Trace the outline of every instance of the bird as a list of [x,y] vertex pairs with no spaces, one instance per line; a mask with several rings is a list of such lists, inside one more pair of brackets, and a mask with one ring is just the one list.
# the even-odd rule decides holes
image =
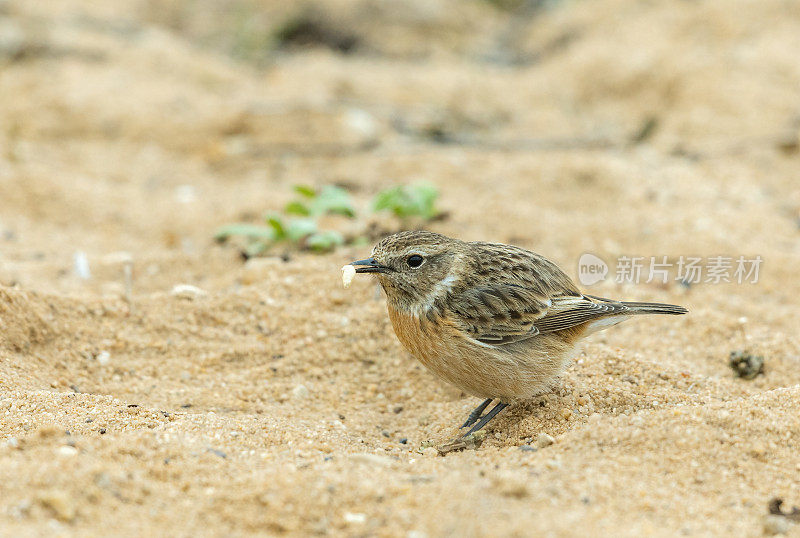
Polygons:
[[[469,428],[463,436],[477,432],[509,405],[543,394],[554,388],[560,375],[570,364],[585,337],[638,315],[647,314],[684,314],[689,311],[681,306],[657,303],[616,301],[582,293],[570,277],[554,263],[543,256],[519,247],[499,243],[463,241],[432,232],[418,230],[399,232],[381,239],[374,247],[369,258],[350,262],[356,273],[375,274],[386,296],[388,315],[395,333],[403,347],[437,377],[466,393],[484,400],[471,412],[460,429]],[[497,405],[485,412],[495,400]]]

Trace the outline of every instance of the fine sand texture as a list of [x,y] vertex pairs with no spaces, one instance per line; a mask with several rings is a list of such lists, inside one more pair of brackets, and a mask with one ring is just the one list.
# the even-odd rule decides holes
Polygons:
[[[667,2],[624,0],[530,2],[461,0],[331,1],[300,4],[270,0],[1,1],[0,6],[0,536],[369,536],[415,538],[447,536],[800,536],[800,523],[768,512],[772,498],[800,507],[800,3],[782,0]],[[600,297],[683,304],[689,315],[640,317],[590,337],[553,392],[510,408],[490,424],[482,444],[441,456],[436,448],[452,438],[478,400],[440,383],[400,346],[388,321],[383,294],[369,275],[357,275],[349,290],[342,287],[340,266],[366,256],[379,235],[409,224],[367,211],[380,190],[417,180],[435,184],[444,216],[423,226],[461,239],[509,242],[546,255],[577,280],[580,255],[589,252],[612,264],[607,280],[583,289]],[[245,263],[237,246],[212,240],[220,225],[257,221],[291,201],[293,185],[342,185],[352,194],[361,217],[328,217],[324,225],[369,240],[322,255],[282,246]],[[671,272],[668,282],[616,283],[614,261],[623,255],[677,261],[683,256],[763,259],[757,281],[681,284]],[[728,362],[735,350],[764,358],[764,370],[752,379],[738,377]]]

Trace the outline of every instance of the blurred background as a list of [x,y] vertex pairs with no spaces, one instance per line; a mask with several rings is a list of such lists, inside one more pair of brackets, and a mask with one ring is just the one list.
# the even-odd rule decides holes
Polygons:
[[[0,177],[4,262],[0,268],[0,282],[31,282],[44,270],[50,286],[59,276],[46,270],[70,266],[76,250],[94,258],[122,250],[150,258],[206,256],[221,226],[239,222],[263,224],[264,214],[281,211],[294,197],[293,187],[337,185],[347,191],[360,215],[370,215],[373,198],[388,188],[421,182],[435,187],[442,231],[466,238],[517,242],[572,265],[585,250],[613,258],[623,254],[754,254],[771,230],[797,230],[800,190],[796,188],[800,123],[799,6],[784,1],[742,3],[734,10],[724,1],[664,3],[629,0],[573,1],[493,0],[271,2],[250,0],[121,0],[110,3],[70,0],[41,3],[4,0],[0,5]],[[411,225],[433,227],[426,221],[375,224],[366,216],[358,222],[323,223],[351,242]],[[767,211],[750,221],[752,203]]]
[[[0,0],[0,481],[0,533],[85,535],[114,529],[121,534],[348,534],[420,537],[446,535],[758,535],[785,527],[761,520],[772,495],[796,504],[800,347],[797,332],[800,250],[800,2],[704,0],[336,0],[293,2],[265,0]],[[590,294],[683,304],[692,314],[677,319],[634,322],[598,335],[564,377],[563,387],[501,420],[480,451],[427,459],[422,443],[446,440],[475,401],[436,381],[401,349],[390,329],[381,296],[367,279],[341,290],[339,266],[365,257],[377,237],[417,226],[464,239],[514,243],[545,255],[575,278],[579,256],[589,252],[610,263],[622,256],[763,258],[758,283],[654,281],[597,283]],[[745,381],[728,366],[731,354],[760,356],[764,368]],[[541,431],[557,439],[546,451],[535,445]]]

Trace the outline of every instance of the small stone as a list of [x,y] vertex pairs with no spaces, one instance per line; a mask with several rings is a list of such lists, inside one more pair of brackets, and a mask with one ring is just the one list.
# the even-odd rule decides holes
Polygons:
[[186,184],[176,186],[174,193],[176,201],[180,204],[188,205],[196,201],[198,196],[197,195],[197,190],[194,185]]
[[173,287],[171,291],[171,295],[178,298],[193,300],[200,297],[207,295],[207,292],[198,287],[188,284],[178,284]]
[[763,522],[763,529],[765,534],[771,535],[786,534],[789,530],[790,526],[790,522],[784,517],[777,515],[770,514],[765,516]]
[[761,356],[756,356],[744,351],[731,351],[729,359],[729,365],[734,371],[738,377],[748,380],[754,379],[757,376],[764,373],[764,358]]
[[362,513],[356,513],[346,512],[344,515],[344,520],[348,523],[362,524],[366,522],[366,514]]
[[91,277],[91,272],[87,255],[82,251],[76,251],[73,256],[73,268],[75,273],[80,279],[85,280],[89,280]]
[[109,363],[110,359],[110,353],[107,351],[101,351],[96,357],[98,364],[102,365],[106,365]]
[[374,116],[365,110],[356,108],[352,108],[347,110],[344,117],[344,121],[346,125],[351,131],[362,139],[363,144],[376,138],[378,130],[378,125]]
[[292,396],[296,399],[307,399],[310,395],[310,391],[303,385],[302,384],[295,386],[292,390]]
[[207,451],[223,459],[227,459],[227,454],[224,452],[220,450],[212,448],[208,448]]
[[541,449],[551,445],[555,442],[554,438],[548,434],[543,432],[540,432],[537,437],[536,444],[537,448]]
[[560,412],[562,417],[566,420],[569,420],[572,416],[573,412],[568,408],[562,408]]
[[65,456],[73,456],[77,454],[78,452],[77,448],[68,445],[64,445],[64,446],[59,447],[58,452],[60,455]]

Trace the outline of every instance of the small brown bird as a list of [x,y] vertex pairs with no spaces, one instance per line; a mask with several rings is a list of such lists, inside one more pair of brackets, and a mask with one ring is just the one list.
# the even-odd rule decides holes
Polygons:
[[[685,314],[686,308],[667,304],[614,301],[581,293],[571,279],[553,263],[540,255],[515,246],[482,242],[465,242],[427,231],[407,231],[386,237],[375,246],[369,259],[352,262],[357,273],[375,273],[387,296],[388,313],[396,335],[405,348],[438,377],[468,393],[486,399],[470,415],[461,428],[473,426],[466,434],[476,432],[512,402],[530,398],[548,391],[575,354],[582,339],[595,331],[606,328],[639,314]],[[484,411],[495,398],[500,402],[483,416]]]

